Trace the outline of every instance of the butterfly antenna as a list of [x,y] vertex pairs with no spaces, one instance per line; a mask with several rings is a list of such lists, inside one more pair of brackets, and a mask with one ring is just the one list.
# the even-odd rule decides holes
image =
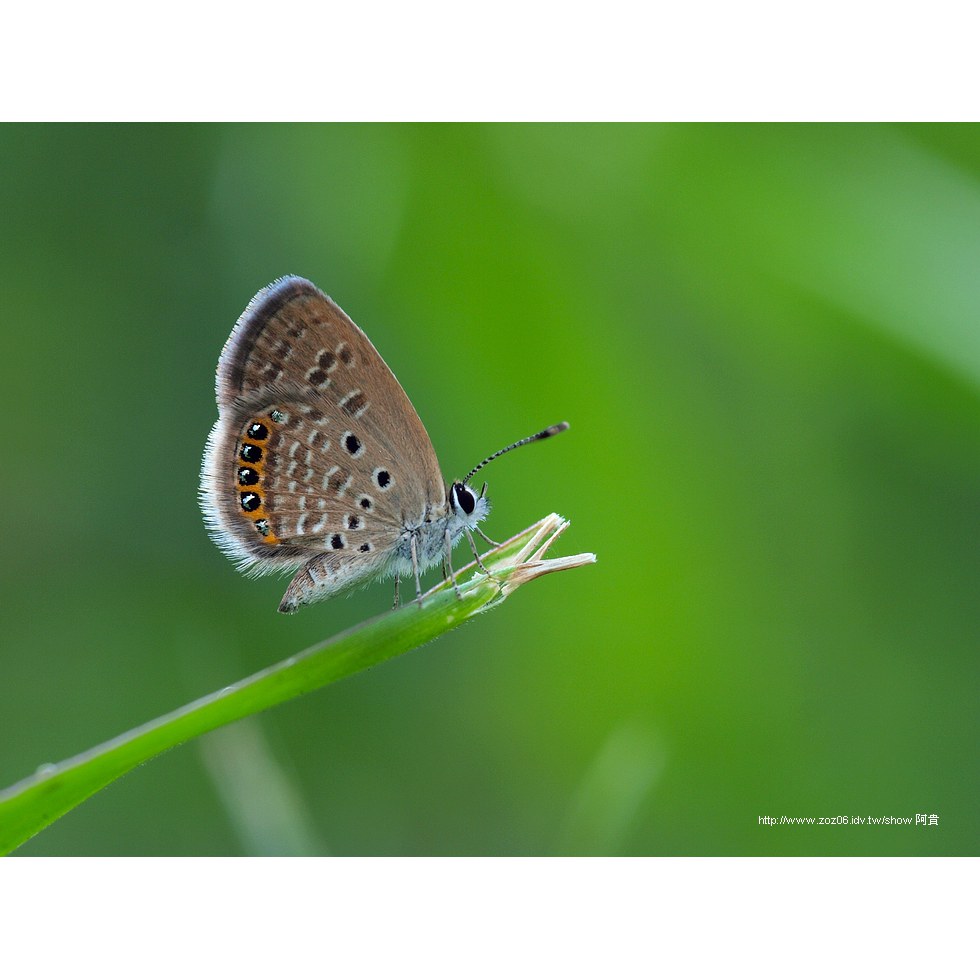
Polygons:
[[533,435],[520,440],[490,455],[472,469],[462,482],[467,485],[470,479],[482,468],[491,461],[504,454],[514,449],[527,444],[551,437],[569,428],[569,422],[562,422],[551,426]]

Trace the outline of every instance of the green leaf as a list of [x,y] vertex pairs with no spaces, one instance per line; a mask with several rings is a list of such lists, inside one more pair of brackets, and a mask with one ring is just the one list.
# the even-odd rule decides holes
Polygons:
[[592,553],[546,560],[544,554],[569,524],[553,513],[481,557],[488,576],[473,562],[458,573],[459,598],[448,579],[426,593],[421,604],[413,601],[357,626],[329,640],[60,763],[44,767],[0,794],[0,854],[7,854],[55,820],[129,770],[168,749],[227,724],[258,713],[408,651],[443,634],[474,615],[500,603],[519,586],[542,575],[596,561]]

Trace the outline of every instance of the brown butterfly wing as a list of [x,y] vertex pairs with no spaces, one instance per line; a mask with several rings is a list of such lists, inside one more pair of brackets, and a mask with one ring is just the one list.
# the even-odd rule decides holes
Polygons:
[[202,499],[211,536],[228,555],[256,573],[296,567],[321,554],[347,584],[382,568],[405,522],[418,522],[428,510],[445,512],[445,486],[432,444],[408,397],[370,341],[336,304],[307,280],[291,277],[277,281],[256,295],[236,325],[223,350],[217,370],[218,421],[209,438],[202,479]]

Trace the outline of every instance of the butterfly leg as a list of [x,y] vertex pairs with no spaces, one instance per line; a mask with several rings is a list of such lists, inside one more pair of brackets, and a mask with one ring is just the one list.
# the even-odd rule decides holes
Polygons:
[[411,558],[416,590],[416,600],[420,607],[422,604],[422,592],[418,559],[416,535],[412,534],[410,541]]
[[445,533],[445,540],[446,550],[444,562],[448,566],[449,574],[458,600],[462,598],[461,592],[456,579],[455,573],[452,566],[451,551],[452,553],[452,540],[448,528]]
[[394,577],[394,599],[393,608],[398,608],[399,604],[399,585],[400,579],[398,574],[396,573]]
[[478,568],[489,578],[496,580],[492,573],[490,573],[483,563],[482,560],[469,529],[464,529]]
[[477,526],[475,529],[480,536],[489,544],[494,547],[500,547],[500,543],[495,541],[489,537]]

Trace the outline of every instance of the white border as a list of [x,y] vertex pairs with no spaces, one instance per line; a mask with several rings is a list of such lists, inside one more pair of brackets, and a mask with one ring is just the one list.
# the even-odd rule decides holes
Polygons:
[[477,977],[692,977],[959,976],[974,958],[976,859],[99,859],[10,859],[2,864],[0,919],[4,924],[4,963],[8,976],[74,975],[83,964],[95,965],[100,977],[212,976]]
[[926,8],[863,0],[826,0],[820,4],[706,0],[666,4],[613,1],[597,4],[502,0],[494,5],[423,1],[409,4],[261,4],[177,0],[164,6],[94,2],[85,4],[15,4],[4,15],[5,52],[0,68],[5,120],[630,120],[763,120],[976,119],[976,39],[968,6],[937,0]]

